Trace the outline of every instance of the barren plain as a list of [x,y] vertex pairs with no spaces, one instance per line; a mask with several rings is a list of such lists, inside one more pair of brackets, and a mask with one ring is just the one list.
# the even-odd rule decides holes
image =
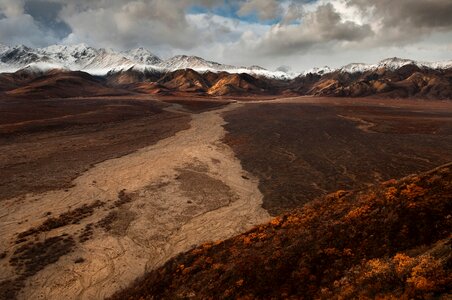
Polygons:
[[173,256],[206,242],[226,239],[270,220],[271,216],[298,207],[317,197],[339,189],[359,189],[375,183],[429,169],[452,160],[452,102],[433,101],[297,97],[263,101],[254,100],[214,99],[155,98],[148,96],[51,99],[1,99],[0,150],[0,267],[0,295],[5,299],[97,299],[107,297],[131,284],[133,280],[160,266]]

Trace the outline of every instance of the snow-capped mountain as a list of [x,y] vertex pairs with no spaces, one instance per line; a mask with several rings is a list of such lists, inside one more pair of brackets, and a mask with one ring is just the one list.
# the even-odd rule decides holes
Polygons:
[[148,51],[144,52],[139,49],[132,50],[126,53],[120,53],[110,50],[102,48],[98,49],[82,44],[77,45],[55,45],[44,48],[30,48],[22,45],[13,47],[8,47],[0,48],[0,60],[3,64],[3,69],[14,70],[18,70],[28,66],[41,67],[45,69],[54,68],[85,71],[92,74],[101,75],[105,74],[114,68],[127,69],[140,64],[148,60],[156,61],[157,57]]
[[159,57],[154,54],[147,49],[141,47],[134,49],[130,50],[121,52],[122,55],[132,61],[140,63],[144,65],[155,65],[161,63],[162,61]]
[[163,61],[156,66],[166,70],[171,71],[190,68],[199,71],[209,71],[214,70],[221,71],[225,71],[228,69],[233,69],[237,67],[227,65],[223,65],[215,62],[205,60],[197,56],[177,55],[167,60]]
[[306,75],[310,73],[312,74],[316,74],[321,75],[333,72],[336,69],[331,68],[328,66],[325,66],[321,67],[316,67],[305,71],[300,74],[302,75]]
[[397,58],[396,56],[392,58],[388,58],[382,60],[376,64],[355,63],[351,63],[344,66],[336,70],[345,73],[354,73],[361,72],[359,73],[370,71],[374,71],[381,68],[392,71],[400,68],[406,65],[415,65],[419,67],[428,67],[425,63],[418,62],[413,60]]
[[413,60],[394,57],[390,58],[384,59],[379,62],[375,64],[357,63],[351,63],[346,65],[339,68],[331,68],[327,66],[307,70],[301,73],[301,76],[304,76],[310,73],[315,74],[322,75],[338,71],[344,73],[361,73],[369,71],[375,71],[382,68],[393,71],[398,69],[406,65],[414,65],[420,68],[443,69],[452,68],[452,60],[439,62],[421,62]]
[[337,70],[341,72],[354,73],[359,72],[374,71],[382,68],[393,71],[398,69],[406,65],[414,65],[420,68],[443,69],[452,68],[452,60],[440,62],[423,62],[407,59],[394,57],[381,60],[381,61],[376,64],[354,63],[349,64],[338,69]]
[[36,70],[39,69],[43,70],[54,69],[81,70],[96,75],[104,75],[110,72],[117,72],[132,69],[137,71],[168,72],[189,68],[199,72],[211,71],[212,72],[247,73],[252,75],[278,79],[291,79],[300,75],[303,76],[309,73],[321,75],[337,71],[351,73],[371,71],[383,68],[390,70],[395,70],[405,65],[412,64],[422,68],[443,69],[452,67],[452,60],[441,62],[430,63],[398,58],[391,58],[385,59],[375,64],[355,63],[349,64],[340,68],[331,68],[327,66],[312,69],[299,73],[279,71],[270,71],[258,66],[240,67],[209,61],[196,56],[178,55],[164,61],[145,48],[140,48],[119,52],[109,49],[91,47],[85,44],[71,45],[55,45],[43,48],[32,48],[22,45],[11,47],[0,44],[0,72],[13,72],[25,68]]
[[16,65],[19,66],[25,66],[31,63],[38,61],[40,57],[33,49],[22,45],[12,47],[5,47],[1,54],[0,61],[5,64],[11,66],[11,67]]
[[189,68],[194,70],[198,72],[204,72],[208,71],[215,72],[219,72],[224,71],[230,73],[247,73],[253,75],[279,79],[287,79],[291,77],[290,74],[280,71],[270,71],[263,68],[259,66],[243,67],[239,67],[231,65],[216,63],[218,62],[208,61],[202,58],[195,56],[177,55],[156,65],[160,69],[168,71],[172,71]]
[[10,47],[2,44],[0,44],[0,55],[2,55],[2,54],[10,49]]
[[370,70],[375,66],[373,65],[362,63],[350,63],[340,68],[339,71],[346,73],[350,73],[365,72]]
[[168,72],[177,70],[190,68],[200,72],[210,71],[215,72],[225,71],[231,73],[247,73],[255,75],[281,79],[285,79],[296,76],[279,71],[270,71],[258,66],[246,67],[239,67],[227,65],[205,60],[199,57],[182,55],[175,56],[166,60],[162,60],[147,49],[141,48],[120,52],[108,49],[90,47],[85,44],[77,45],[55,45],[44,48],[30,48],[22,45],[13,47],[0,45],[0,72],[10,72],[25,68],[29,66],[33,68],[41,67],[44,69],[56,68],[72,70],[81,70],[96,75],[104,75],[110,72],[115,72],[133,69],[139,71],[153,71]]

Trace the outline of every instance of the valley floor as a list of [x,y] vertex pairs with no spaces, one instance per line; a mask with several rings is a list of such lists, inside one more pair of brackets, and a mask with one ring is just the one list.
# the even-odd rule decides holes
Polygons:
[[299,97],[266,101],[226,101],[219,106],[208,101],[200,102],[184,99],[168,99],[164,102],[143,98],[114,97],[93,99],[35,100],[33,110],[23,110],[31,103],[22,103],[18,100],[2,100],[0,108],[6,117],[0,125],[0,171],[3,175],[0,184],[0,267],[0,294],[6,299],[13,297],[24,299],[97,299],[106,297],[127,286],[136,278],[161,265],[172,257],[205,242],[226,239],[269,220],[270,216],[301,205],[313,198],[341,188],[359,188],[380,181],[427,169],[452,160],[452,102],[433,102]]

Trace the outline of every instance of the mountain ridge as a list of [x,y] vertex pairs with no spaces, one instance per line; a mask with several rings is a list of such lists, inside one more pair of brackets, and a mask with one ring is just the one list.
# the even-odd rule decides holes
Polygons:
[[53,45],[42,48],[33,48],[22,45],[10,46],[0,44],[0,72],[13,72],[33,64],[44,69],[57,68],[87,72],[93,75],[105,75],[109,72],[118,72],[131,69],[142,72],[149,71],[170,72],[182,69],[192,69],[198,72],[215,72],[246,73],[252,75],[284,80],[288,80],[309,74],[323,75],[339,71],[345,73],[360,73],[377,70],[383,68],[393,71],[407,65],[415,65],[420,68],[441,69],[452,68],[452,60],[437,62],[424,62],[394,57],[384,59],[375,64],[353,63],[337,68],[332,68],[328,66],[314,68],[301,72],[271,71],[256,65],[246,67],[229,65],[207,60],[197,56],[189,55],[177,55],[164,60],[147,49],[142,47],[124,51],[117,51],[110,49],[90,47],[86,44],[66,45]]
[[151,70],[163,72],[170,72],[182,69],[193,69],[199,72],[204,72],[209,71],[218,72],[227,71],[231,73],[248,73],[256,75],[283,79],[291,77],[286,73],[279,71],[270,71],[258,66],[244,67],[239,67],[228,65],[206,60],[197,56],[179,55],[163,60],[149,50],[142,47],[120,52],[109,49],[91,47],[85,44],[78,44],[76,45],[54,45],[43,48],[33,48],[21,45],[11,47],[4,45],[0,45],[0,72],[13,72],[37,63],[45,69],[49,69],[45,65],[76,71],[84,71],[94,75],[105,75],[109,72],[117,72],[127,70],[132,68],[143,72]]
[[[297,74],[280,71],[270,71],[258,66],[240,67],[209,61],[197,56],[179,55],[163,60],[145,48],[140,48],[119,52],[109,49],[98,49],[82,44],[70,46],[55,45],[44,48],[34,49],[21,45],[13,47],[0,46],[0,76],[6,80],[0,87],[5,92],[10,95],[27,96],[32,90],[26,87],[28,79],[43,76],[54,69],[63,72],[84,72],[103,79],[99,82],[106,87],[129,91],[133,93],[168,94],[188,93],[203,96],[216,96],[278,95],[293,96],[302,95],[344,97],[363,97],[374,96],[388,98],[405,98],[409,97],[431,99],[452,99],[452,61],[428,63],[394,57],[385,59],[375,64],[352,63],[339,68],[331,68],[327,66],[316,68]],[[51,90],[55,90],[55,85],[62,89],[63,83],[56,81],[51,84]],[[46,81],[40,87],[40,94],[47,98],[45,85]],[[16,93],[11,89],[20,88]],[[84,78],[81,82],[88,83]],[[75,73],[76,78],[81,74]]]
[[[435,99],[452,99],[452,69],[442,70],[422,69],[414,65],[406,65],[393,71],[385,69],[352,73],[337,71],[321,75],[309,73],[290,80],[284,80],[252,75],[245,73],[231,73],[226,71],[216,72],[209,71],[199,72],[189,68],[166,72],[150,69],[137,70],[134,66],[126,70],[109,71],[105,76],[98,76],[81,71],[73,71],[66,69],[58,69],[48,63],[33,63],[22,69],[13,73],[0,73],[0,92],[17,97],[41,96],[45,98],[51,97],[56,89],[63,90],[67,82],[58,80],[46,80],[39,87],[38,93],[27,85],[33,85],[32,81],[44,76],[57,78],[60,73],[73,73],[72,76],[77,77],[88,74],[97,82],[93,85],[84,78],[79,81],[90,87],[88,90],[96,94],[92,87],[96,86],[120,90],[121,95],[125,90],[130,93],[216,97],[237,97],[281,95],[285,97],[290,96],[353,97],[402,98]],[[71,97],[71,93],[57,93],[66,97]],[[73,90],[74,86],[68,85],[67,90]]]

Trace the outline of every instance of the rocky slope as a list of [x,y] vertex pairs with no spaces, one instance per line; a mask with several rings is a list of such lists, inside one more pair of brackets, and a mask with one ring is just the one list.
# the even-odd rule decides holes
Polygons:
[[237,298],[256,299],[278,297],[302,299],[327,299],[376,298],[418,299],[431,298],[446,299],[450,297],[452,255],[450,229],[452,225],[451,211],[452,207],[452,163],[425,173],[411,176],[398,180],[391,180],[365,190],[355,191],[339,191],[314,201],[301,209],[279,216],[267,224],[257,227],[246,233],[227,240],[204,244],[169,261],[163,267],[151,272],[123,291],[115,295],[112,299],[168,299],[207,298],[228,299]]

